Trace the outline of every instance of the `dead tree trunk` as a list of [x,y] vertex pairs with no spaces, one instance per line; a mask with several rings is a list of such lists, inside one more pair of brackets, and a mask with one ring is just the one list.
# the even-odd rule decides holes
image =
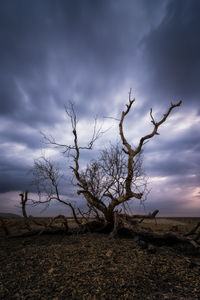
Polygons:
[[30,221],[27,215],[26,209],[26,205],[28,200],[28,191],[25,191],[25,193],[22,193],[18,195],[21,196],[21,202],[20,202],[21,204],[23,217],[24,217],[25,224],[28,230],[31,231],[32,231],[30,224]]

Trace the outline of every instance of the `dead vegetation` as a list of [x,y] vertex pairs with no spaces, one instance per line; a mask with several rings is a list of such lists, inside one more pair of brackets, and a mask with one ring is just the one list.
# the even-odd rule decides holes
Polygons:
[[[150,113],[150,117],[153,127],[150,133],[141,137],[137,145],[133,146],[128,140],[124,131],[124,123],[133,106],[135,99],[132,98],[130,89],[128,102],[122,112],[118,121],[119,134],[120,142],[107,148],[101,150],[98,157],[87,164],[84,168],[80,168],[80,157],[82,152],[92,150],[95,142],[102,135],[101,126],[98,130],[96,119],[94,126],[92,136],[87,145],[79,145],[77,125],[78,121],[72,102],[69,108],[66,108],[66,113],[71,123],[73,142],[72,144],[59,143],[54,137],[43,134],[44,140],[47,145],[61,150],[65,157],[67,156],[71,161],[70,167],[74,176],[74,184],[78,195],[82,195],[89,209],[89,218],[93,214],[99,221],[98,227],[100,227],[102,222],[104,223],[103,231],[111,232],[114,227],[114,216],[116,212],[122,210],[124,214],[127,208],[128,202],[137,198],[140,202],[144,202],[148,193],[147,180],[142,165],[142,156],[144,145],[155,136],[160,134],[158,131],[160,127],[167,119],[173,110],[181,105],[181,101],[175,104],[172,103],[164,115],[157,121],[156,121],[151,108]],[[33,170],[34,182],[37,188],[39,199],[38,203],[48,204],[53,200],[63,203],[71,208],[73,216],[77,223],[76,211],[70,201],[63,199],[60,192],[60,185],[61,176],[59,168],[55,167],[51,161],[43,156],[38,160],[36,160]],[[40,196],[45,193],[45,199]]]
[[[127,237],[111,239],[106,234],[91,233],[70,235],[62,233],[53,235],[44,234],[37,236],[7,239],[1,227],[0,232],[0,299],[7,299],[133,299],[172,299],[197,300],[200,295],[200,279],[199,275],[200,263],[200,254],[193,251],[190,246],[174,242],[173,247],[168,245],[156,245],[156,253],[132,238]],[[184,219],[178,220],[157,218],[157,226],[153,220],[144,220],[142,226],[163,234],[175,226],[178,233],[183,235],[191,230],[200,219]],[[23,219],[4,219],[13,235],[15,234],[27,232]],[[36,222],[48,224],[52,219],[49,218],[37,218]],[[69,230],[78,227],[71,218],[68,222]],[[62,227],[61,220],[56,219],[54,225]],[[34,224],[32,229],[40,229],[40,225]]]

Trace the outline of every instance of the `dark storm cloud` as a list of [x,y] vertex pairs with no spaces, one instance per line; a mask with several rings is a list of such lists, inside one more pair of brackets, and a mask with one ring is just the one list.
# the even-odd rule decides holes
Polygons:
[[188,200],[183,201],[177,201],[177,199],[173,198],[175,199],[163,198],[162,196],[162,202],[158,200],[161,200],[159,199],[155,199],[158,201],[152,202],[154,201],[149,201],[146,205],[146,213],[151,212],[158,208],[159,206],[159,217],[169,217],[167,216],[174,217],[178,217],[176,216],[183,217],[189,217],[187,216],[195,217],[199,217],[199,210],[192,207],[185,207],[184,203],[185,204],[188,203]]
[[4,154],[5,155],[1,154],[0,157],[0,163],[1,167],[0,172],[0,193],[6,192],[8,191],[23,190],[26,188],[30,189],[31,175],[29,172],[29,169],[26,164],[25,166],[23,160],[19,161],[17,161],[15,157],[14,161],[11,157],[8,157]]
[[174,1],[170,1],[166,7],[165,15],[159,26],[152,31],[143,39],[142,46],[144,51],[143,58],[146,64],[146,69],[147,74],[146,79],[147,80],[146,84],[149,89],[151,101],[163,101],[168,99],[168,101],[177,101],[181,98],[184,102],[184,103],[189,105],[192,103],[199,106],[199,99],[200,87],[199,83],[200,71],[200,15],[200,2],[196,0],[187,1],[178,0]]
[[[156,137],[153,144],[152,141],[146,145],[145,150],[145,165],[148,172],[153,176],[175,176],[182,175],[186,176],[191,174],[195,174],[199,179],[199,170],[200,158],[199,154],[200,144],[200,131],[199,129],[200,119],[196,125],[195,115],[194,120],[195,124],[190,126],[189,128],[183,131],[179,131],[175,134],[176,130],[173,134],[173,130],[166,131],[160,136]],[[171,123],[174,124],[174,131],[176,128],[176,119]],[[183,121],[181,122],[184,126],[184,114],[183,117]],[[167,130],[167,120],[165,125]]]
[[158,157],[157,158],[155,153],[155,156],[147,163],[146,164],[146,168],[149,173],[154,176],[175,176],[184,174],[184,176],[191,174],[192,174],[198,171],[198,166],[193,161],[187,160],[186,161],[187,155],[184,155],[184,153],[181,153],[181,157],[180,158],[180,153],[169,153],[166,155],[158,155]]
[[[117,89],[119,83],[123,84],[128,70],[132,69],[137,44],[142,32],[146,30],[144,19],[148,13],[142,0],[141,4],[136,1],[127,1],[125,6],[121,1],[84,1],[84,5],[81,1],[36,1],[30,3],[22,0],[14,1],[1,1],[0,28],[2,46],[0,51],[1,63],[1,83],[0,90],[2,100],[4,98],[1,113],[11,115],[18,120],[24,120],[33,124],[37,124],[39,120],[46,123],[56,121],[54,102],[63,109],[63,103],[77,95],[79,100],[83,100],[79,104],[79,111],[88,112],[91,101],[96,101],[97,109],[101,109],[103,101],[99,99],[109,100],[110,89]],[[47,103],[51,105],[48,109],[48,118],[36,113],[46,110]],[[151,6],[147,5],[152,13]]]
[[23,145],[27,146],[26,147],[34,150],[35,149],[41,148],[41,143],[42,137],[40,137],[40,135],[39,131],[35,130],[37,131],[29,130],[31,131],[25,131],[22,127],[19,126],[13,130],[13,126],[11,125],[9,126],[7,126],[6,131],[5,129],[2,133],[0,130],[1,139],[5,142],[3,143],[17,143]]
[[[62,120],[63,105],[69,100],[74,100],[77,104],[79,115],[88,115],[92,109],[94,114],[107,109],[107,100],[112,101],[109,96],[111,91],[124,81],[127,68],[130,64],[130,60],[126,56],[135,54],[135,46],[140,36],[135,24],[140,24],[140,29],[145,30],[142,20],[145,14],[142,9],[143,5],[137,5],[137,1],[127,1],[126,5],[120,1],[84,1],[84,6],[82,1],[43,1],[8,0],[0,2],[0,63],[1,67],[0,76],[0,94],[1,108],[0,113],[3,126],[1,133],[1,143],[7,145],[6,152],[2,158],[2,164],[8,164],[9,168],[1,173],[1,182],[2,190],[20,188],[27,185],[25,170],[21,171],[20,164],[15,161],[22,158],[14,156],[16,144],[25,146],[27,150],[40,148],[40,136],[38,132],[45,126],[52,128]],[[16,175],[19,167],[19,174],[24,174],[24,179]],[[30,165],[26,165],[27,171]]]
[[[166,143],[164,144],[161,142],[159,149],[160,151],[165,150],[165,151],[168,150],[170,151],[170,149],[176,149],[177,152],[186,151],[193,151],[193,153],[199,153],[200,145],[200,131],[198,125],[195,125],[195,127],[191,128],[183,134],[178,133],[175,137],[171,137],[167,139]],[[184,124],[184,119],[183,122]]]

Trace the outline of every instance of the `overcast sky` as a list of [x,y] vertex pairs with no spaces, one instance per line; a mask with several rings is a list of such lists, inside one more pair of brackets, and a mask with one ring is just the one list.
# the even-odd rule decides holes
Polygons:
[[[34,193],[34,188],[30,185],[31,179],[30,169],[33,165],[33,160],[41,155],[41,149],[45,147],[41,142],[40,131],[54,135],[58,141],[70,142],[71,134],[70,122],[65,115],[64,105],[70,101],[74,102],[79,121],[78,131],[81,144],[87,143],[91,135],[92,122],[96,115],[105,129],[110,128],[97,143],[93,153],[82,153],[82,166],[110,140],[114,142],[119,138],[117,121],[105,117],[118,118],[128,99],[128,94],[130,87],[136,100],[126,122],[125,133],[131,143],[136,144],[141,136],[150,132],[152,128],[149,113],[151,106],[158,121],[166,111],[172,102],[183,101],[182,105],[174,110],[168,120],[163,125],[158,136],[145,145],[144,156],[144,167],[149,177],[151,192],[146,203],[146,212],[159,208],[160,215],[173,216],[200,216],[200,59],[200,0],[194,0],[65,0],[0,0],[0,7],[0,180],[0,212],[9,212],[18,213],[19,192],[28,189]],[[53,215],[63,212],[63,207],[55,204],[42,214]],[[52,155],[54,160],[61,162],[62,155],[46,148],[47,155]],[[71,197],[70,181],[66,181],[64,190]],[[30,214],[40,215],[41,208],[34,208]],[[133,207],[136,211],[142,209],[135,200]],[[67,159],[65,169],[68,177]]]

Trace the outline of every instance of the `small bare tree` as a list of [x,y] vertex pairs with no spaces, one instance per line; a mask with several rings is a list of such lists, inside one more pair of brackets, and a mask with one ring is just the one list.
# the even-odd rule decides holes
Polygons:
[[20,198],[21,196],[21,200],[20,204],[22,209],[22,213],[25,221],[25,224],[28,230],[31,231],[30,221],[27,215],[26,208],[27,203],[29,199],[28,198],[28,191],[26,191],[24,192],[19,194]]
[[[32,206],[36,204],[43,203],[41,200],[36,201],[32,199],[29,197],[29,193],[30,192],[26,191],[21,193],[18,195],[22,198],[21,199],[20,203],[24,220],[25,225],[28,230],[29,231],[18,235],[15,235],[15,237],[20,237],[38,235],[45,233],[54,233],[58,232],[63,231],[67,233],[69,228],[68,227],[68,223],[67,218],[63,215],[59,215],[53,218],[50,218],[50,220],[48,223],[44,222],[40,222],[35,218],[30,215],[28,217],[26,210],[26,206],[28,205],[32,205]],[[53,223],[58,219],[62,220],[62,225],[64,225],[64,231],[62,227],[53,226]],[[51,195],[49,194],[47,195],[46,195],[44,203],[48,204],[50,200]],[[49,168],[49,165],[52,166],[50,162],[44,158],[45,162]],[[54,171],[51,171],[53,175],[51,179],[56,178],[56,175]],[[40,229],[34,229],[33,224],[36,225],[40,227]],[[13,236],[12,235],[7,229],[7,235]],[[45,179],[49,178],[49,173],[48,173]],[[40,191],[38,191],[39,197],[39,199],[41,199],[40,195]],[[40,173],[40,179],[42,179],[41,172]],[[3,227],[5,233],[6,226]],[[42,169],[44,173],[44,165]],[[34,172],[38,170],[34,168]],[[76,214],[74,217],[75,221],[76,219]],[[5,225],[3,222],[1,226]],[[45,183],[41,181],[42,185],[43,184]],[[65,204],[68,205],[67,201]],[[78,225],[80,224],[79,222]]]
[[[80,146],[78,142],[77,119],[72,103],[70,109],[65,110],[71,121],[72,131],[74,139],[73,145],[61,144],[56,142],[54,138],[43,135],[47,144],[61,148],[63,153],[68,155],[73,158],[74,164],[71,168],[76,179],[77,191],[78,195],[83,195],[89,207],[92,207],[103,215],[106,224],[113,229],[114,221],[114,213],[117,207],[124,205],[131,199],[137,199],[142,200],[146,190],[146,179],[142,171],[142,153],[143,147],[148,140],[159,134],[158,129],[166,120],[174,108],[181,105],[181,101],[176,104],[172,104],[168,110],[163,116],[160,121],[156,122],[152,113],[152,108],[150,111],[150,115],[153,126],[152,132],[140,138],[138,145],[134,148],[128,141],[123,130],[124,121],[130,111],[135,100],[131,98],[131,89],[129,95],[129,100],[125,110],[121,112],[121,117],[119,121],[119,133],[122,145],[118,144],[107,149],[102,150],[98,159],[90,162],[87,166],[85,170],[80,170],[79,159],[80,161],[80,154],[82,150],[91,150],[95,141],[101,136],[101,129],[97,130],[96,121],[92,137],[87,146]],[[55,194],[57,199],[59,199],[54,179],[49,171],[46,173],[46,167],[42,164],[38,164],[35,169],[41,173],[37,174],[39,180],[41,174],[45,173],[50,181],[54,190],[50,190],[51,195]],[[49,201],[53,198],[49,196]],[[44,185],[44,190],[47,188]]]
[[[32,170],[33,174],[33,184],[36,186],[38,195],[39,195],[39,200],[32,201],[32,203],[36,205],[39,204],[46,204],[46,207],[48,207],[52,200],[58,201],[59,202],[67,206],[71,209],[74,219],[78,225],[82,225],[77,217],[75,209],[71,202],[64,199],[63,198],[60,193],[59,188],[59,184],[62,177],[62,174],[60,173],[60,169],[53,164],[50,159],[49,159],[44,156],[41,157],[41,158],[34,161],[34,166]],[[42,196],[45,195],[44,197]]]

